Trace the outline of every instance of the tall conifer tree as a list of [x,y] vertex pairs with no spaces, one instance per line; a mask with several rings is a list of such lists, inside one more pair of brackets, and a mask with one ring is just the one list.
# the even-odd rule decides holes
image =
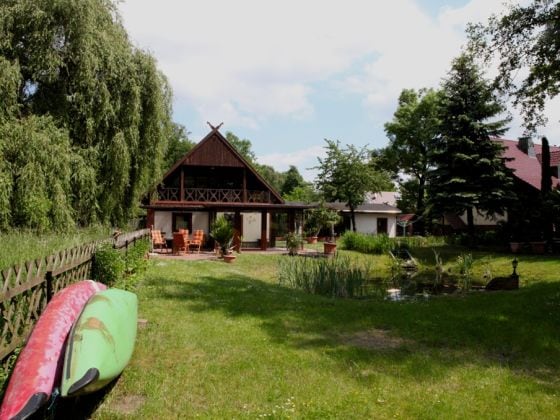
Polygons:
[[482,211],[488,214],[503,214],[512,197],[512,179],[510,171],[506,168],[502,154],[502,146],[489,137],[504,134],[508,119],[498,119],[505,109],[495,95],[491,86],[482,76],[471,56],[464,54],[453,60],[451,71],[442,85],[440,136],[435,139],[430,158],[431,163],[434,167],[429,176],[429,193],[431,210],[440,215],[448,211],[457,214],[467,213],[468,231],[472,242],[474,238],[474,210]]

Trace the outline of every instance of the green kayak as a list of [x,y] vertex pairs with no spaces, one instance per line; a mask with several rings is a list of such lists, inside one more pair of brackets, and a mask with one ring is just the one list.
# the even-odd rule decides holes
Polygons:
[[135,294],[120,289],[110,289],[97,293],[89,299],[80,316],[74,325],[69,335],[66,349],[61,386],[61,396],[72,396],[84,394],[99,390],[118,376],[129,362],[133,352],[137,328],[137,298]]

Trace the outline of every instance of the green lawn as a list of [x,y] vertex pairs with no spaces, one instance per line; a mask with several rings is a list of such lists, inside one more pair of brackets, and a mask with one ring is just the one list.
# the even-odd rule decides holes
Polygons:
[[[133,360],[92,416],[99,419],[128,418],[345,418],[560,418],[560,261],[550,258],[521,258],[520,267],[524,288],[514,292],[475,293],[465,296],[435,297],[426,301],[338,300],[306,294],[279,286],[276,279],[277,260],[283,256],[253,255],[244,253],[232,266],[219,261],[186,262],[154,260],[137,290],[140,301],[140,317],[148,320],[147,326],[139,331]],[[511,273],[510,256],[504,255],[485,262],[478,259],[476,269],[488,263],[495,272]],[[386,257],[360,257],[373,259],[381,271],[385,270]],[[432,252],[426,250],[426,265]]]
[[32,231],[19,231],[15,230],[7,233],[0,233],[0,270],[5,269],[12,265],[51,255],[56,252],[75,247],[92,241],[109,238],[114,230],[107,227],[92,227],[90,228],[78,229],[65,233],[52,233],[38,234]]

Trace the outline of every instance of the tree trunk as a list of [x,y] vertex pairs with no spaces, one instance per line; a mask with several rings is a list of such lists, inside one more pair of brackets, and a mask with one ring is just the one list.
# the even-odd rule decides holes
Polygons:
[[416,229],[420,235],[425,236],[425,227],[424,220],[421,220],[424,216],[424,201],[425,181],[425,177],[418,177],[419,183],[417,200],[416,209],[416,216],[422,218],[416,222]]
[[467,221],[469,240],[470,246],[474,246],[475,244],[475,235],[474,222],[473,209],[474,208],[470,207],[467,210]]
[[354,207],[350,206],[350,210],[351,220],[352,228],[353,232],[356,232],[356,225],[355,216]]

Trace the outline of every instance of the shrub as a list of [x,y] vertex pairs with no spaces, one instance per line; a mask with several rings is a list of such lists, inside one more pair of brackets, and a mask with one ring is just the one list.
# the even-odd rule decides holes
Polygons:
[[148,252],[150,248],[150,241],[146,238],[144,239],[135,241],[132,246],[129,246],[127,251],[125,254],[125,271],[127,275],[133,275],[142,272],[146,269],[147,265],[147,260],[145,257]]
[[340,241],[344,249],[357,251],[370,254],[381,254],[389,252],[393,247],[393,241],[386,235],[370,235],[347,231],[341,237]]
[[286,247],[288,251],[289,255],[294,256],[292,255],[297,255],[297,253],[300,248],[303,244],[303,240],[301,236],[293,232],[288,232],[285,237],[286,241]]
[[109,243],[105,243],[96,250],[92,270],[93,278],[98,281],[105,284],[109,287],[112,287],[115,283],[123,278],[126,267],[124,256]]
[[372,268],[366,264],[357,264],[348,257],[338,256],[331,258],[310,258],[306,257],[282,258],[279,263],[279,283],[311,293],[336,297],[355,297],[364,295],[364,286],[369,277]]

